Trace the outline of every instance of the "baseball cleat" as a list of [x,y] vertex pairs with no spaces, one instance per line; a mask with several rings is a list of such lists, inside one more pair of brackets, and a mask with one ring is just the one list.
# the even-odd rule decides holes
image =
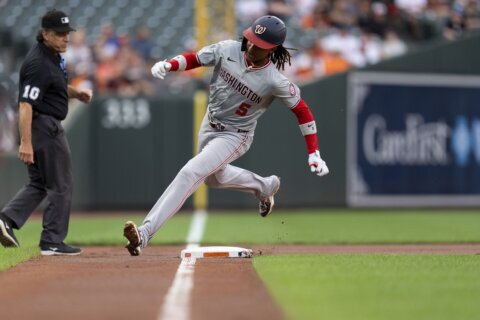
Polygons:
[[274,196],[271,196],[259,202],[259,211],[261,216],[264,217],[268,216],[272,211],[273,210],[274,202]]
[[135,223],[131,221],[127,221],[125,224],[124,229],[124,237],[129,241],[125,247],[129,252],[131,256],[139,256],[141,252],[141,239],[140,234],[137,227]]
[[18,241],[15,236],[12,228],[3,215],[0,216],[0,243],[5,247],[19,247],[19,245]]
[[275,195],[278,191],[280,187],[280,179],[276,176],[271,176],[274,178],[276,186],[275,187],[272,195],[260,201],[259,206],[259,212],[262,217],[266,217],[272,212],[274,205],[274,197]]

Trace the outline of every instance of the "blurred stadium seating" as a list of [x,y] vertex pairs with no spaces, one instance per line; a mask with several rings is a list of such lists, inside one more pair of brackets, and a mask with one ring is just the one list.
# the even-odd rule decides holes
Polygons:
[[109,22],[116,27],[116,34],[122,34],[126,33],[133,35],[136,27],[141,25],[148,26],[156,35],[152,40],[155,45],[155,51],[161,52],[163,56],[168,56],[178,51],[184,43],[192,38],[193,32],[193,0],[181,1],[157,0],[140,0],[136,1],[120,0],[116,1],[96,0],[48,0],[41,2],[30,0],[9,1],[3,0],[0,4],[0,28],[10,30],[14,39],[25,39],[32,44],[36,40],[32,36],[37,32],[41,16],[49,9],[54,8],[68,12],[75,27],[82,28],[87,27],[89,31],[87,38],[88,42],[93,43],[103,24]]
[[[0,73],[16,85],[18,81],[18,71],[25,55],[33,43],[43,14],[53,8],[65,11],[70,15],[73,27],[86,30],[82,49],[91,51],[90,57],[80,56],[82,63],[88,62],[88,68],[74,68],[78,61],[71,62],[68,58],[70,80],[74,83],[85,83],[84,79],[99,93],[127,93],[131,96],[140,93],[151,94],[176,93],[196,88],[200,85],[192,80],[192,74],[185,73],[172,75],[169,80],[161,83],[152,79],[149,71],[153,62],[173,56],[184,51],[198,49],[196,39],[195,6],[201,3],[208,8],[208,25],[219,24],[220,29],[224,26],[220,21],[224,11],[214,12],[219,7],[227,7],[227,0],[48,0],[0,0]],[[286,47],[299,49],[291,52],[294,57],[294,63],[284,71],[291,80],[300,84],[352,68],[358,68],[400,55],[430,40],[443,37],[453,41],[471,29],[480,28],[479,3],[474,0],[421,0],[417,1],[395,0],[228,0],[235,4],[235,34],[225,34],[223,30],[209,29],[208,34],[216,41],[226,38],[240,38],[241,32],[257,16],[267,14],[277,14],[287,23],[288,29]],[[131,56],[139,27],[145,27],[148,32],[148,54],[140,54],[141,58]],[[115,42],[114,52],[107,52],[112,48],[102,48],[110,39],[102,33],[108,24],[112,29],[111,39]],[[71,35],[72,44],[68,53],[76,52]],[[107,50],[105,58],[102,50]],[[107,79],[100,77],[110,75]],[[139,81],[142,85],[135,87]]]
[[[88,42],[93,43],[99,34],[103,24],[109,22],[116,27],[116,34],[128,34],[133,35],[137,26],[147,26],[155,36],[151,38],[155,46],[154,51],[158,56],[170,56],[184,49],[185,44],[193,40],[194,34],[193,16],[194,12],[194,0],[173,1],[169,0],[139,0],[135,1],[125,0],[110,1],[106,0],[47,0],[39,3],[33,0],[0,0],[0,30],[10,30],[14,40],[25,40],[30,43],[34,43],[34,35],[38,29],[41,16],[48,10],[52,8],[63,10],[69,14],[74,26],[81,28],[88,28]],[[288,39],[294,42],[298,42],[301,31],[297,28],[291,28]],[[246,26],[239,21],[239,33]]]

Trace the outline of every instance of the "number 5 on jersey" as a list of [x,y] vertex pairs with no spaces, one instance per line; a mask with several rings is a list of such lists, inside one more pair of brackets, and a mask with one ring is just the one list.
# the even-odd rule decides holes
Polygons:
[[34,86],[26,85],[22,97],[25,98],[29,98],[32,100],[36,100],[38,97],[40,93],[40,89],[39,88]]
[[246,103],[242,103],[238,108],[235,113],[236,114],[240,116],[245,116],[248,112],[251,105],[250,105]]

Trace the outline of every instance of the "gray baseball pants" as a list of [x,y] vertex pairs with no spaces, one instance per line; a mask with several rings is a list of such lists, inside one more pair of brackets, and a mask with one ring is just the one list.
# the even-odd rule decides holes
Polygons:
[[275,182],[271,177],[262,177],[252,172],[229,164],[240,157],[248,151],[253,141],[254,132],[218,131],[210,126],[207,115],[203,120],[199,135],[199,153],[187,162],[161,196],[148,214],[139,230],[142,236],[142,247],[146,247],[147,243],[167,220],[180,210],[185,201],[196,191],[203,181],[210,187],[236,190],[250,193],[261,199],[268,197],[274,192]]

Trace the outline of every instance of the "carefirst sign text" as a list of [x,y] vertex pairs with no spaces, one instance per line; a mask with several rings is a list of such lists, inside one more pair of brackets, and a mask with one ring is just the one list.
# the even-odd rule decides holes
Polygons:
[[404,118],[405,128],[398,130],[389,130],[386,117],[379,114],[373,114],[367,117],[362,135],[362,139],[363,151],[367,160],[373,165],[393,165],[397,164],[406,165],[444,165],[449,163],[450,159],[448,149],[448,140],[451,130],[448,124],[442,121],[434,122],[426,122],[421,114],[406,114]]
[[347,149],[347,201],[352,206],[473,206],[480,205],[480,77],[425,75],[381,73],[359,73],[352,74],[349,80],[349,105]]

